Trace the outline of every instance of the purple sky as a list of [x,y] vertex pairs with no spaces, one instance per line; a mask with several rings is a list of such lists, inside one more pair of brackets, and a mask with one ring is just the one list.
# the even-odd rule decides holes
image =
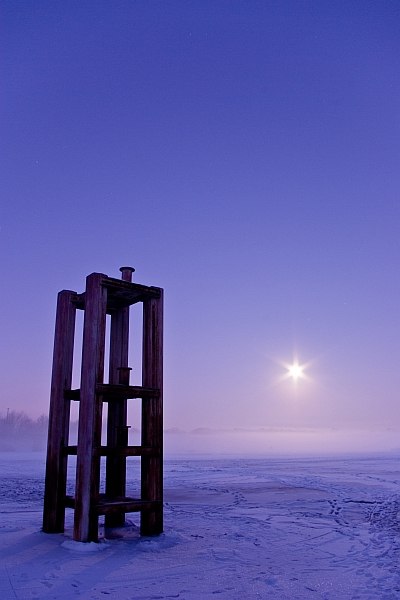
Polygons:
[[[127,1],[2,1],[1,6],[1,174],[0,251],[2,275],[1,298],[0,413],[11,407],[36,416],[48,410],[56,295],[61,288],[83,291],[87,274],[97,271],[119,278],[119,265],[135,266],[135,281],[165,287],[165,419],[167,428],[281,426],[400,427],[400,167],[400,4],[396,1],[265,1],[250,0]],[[284,370],[277,361],[290,362],[296,352],[300,361],[309,363],[307,381],[277,383]]]

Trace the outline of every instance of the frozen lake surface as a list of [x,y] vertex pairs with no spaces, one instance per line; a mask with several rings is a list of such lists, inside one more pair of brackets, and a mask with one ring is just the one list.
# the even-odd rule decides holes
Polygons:
[[[67,528],[65,534],[48,535],[41,532],[44,461],[43,454],[2,453],[0,457],[1,487],[0,496],[0,592],[2,600],[53,599],[61,600],[82,599],[154,600],[171,598],[188,599],[257,599],[392,600],[400,598],[400,458],[397,453],[325,458],[191,459],[167,460],[165,464],[165,533],[156,539],[138,537],[136,516],[132,515],[131,525],[111,539],[104,538],[100,544],[78,544],[71,540],[72,512],[67,511]],[[137,474],[133,465],[128,470],[129,487],[133,492],[137,484]]]

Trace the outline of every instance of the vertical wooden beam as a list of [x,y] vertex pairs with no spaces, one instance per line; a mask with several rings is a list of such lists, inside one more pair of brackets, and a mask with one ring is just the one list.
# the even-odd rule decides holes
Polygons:
[[98,518],[94,508],[99,496],[100,458],[96,451],[101,444],[102,406],[102,401],[96,394],[96,383],[103,383],[107,297],[107,289],[101,285],[106,276],[98,273],[93,273],[86,278],[85,306],[82,357],[77,462],[74,526],[74,539],[83,542],[98,541]]
[[142,445],[154,447],[158,452],[156,457],[141,457],[141,494],[143,500],[158,501],[160,506],[155,510],[141,512],[141,535],[157,535],[163,531],[163,415],[162,397],[163,377],[163,293],[160,289],[160,298],[148,299],[143,302],[143,346],[142,369],[142,383],[143,387],[157,388],[160,392],[159,397],[142,400]]
[[[129,307],[125,307],[114,312],[111,316],[109,369],[109,383],[129,385],[129,370],[124,369],[128,367],[129,333]],[[119,400],[108,403],[107,436],[107,447],[114,448],[120,446],[127,428],[127,400]],[[119,456],[107,456],[106,463],[106,497],[122,497],[126,495],[126,457]],[[113,514],[106,515],[105,520],[106,527],[119,527],[125,524],[125,512],[118,512]],[[121,267],[122,279],[131,283],[134,269],[130,267]]]
[[[110,384],[120,384],[119,373],[119,367],[127,367],[128,361],[129,315],[129,308],[124,308],[114,312],[111,316],[110,339],[109,380]],[[119,456],[111,455],[106,457],[106,496],[110,498],[125,496],[126,482],[126,458]],[[118,399],[108,403],[107,432],[107,447],[116,449],[119,445],[121,429],[127,425],[127,401]],[[106,527],[118,527],[123,526],[125,519],[125,513],[120,512],[106,515],[105,520]]]
[[64,452],[64,447],[68,445],[70,410],[70,401],[64,398],[64,391],[71,388],[76,309],[72,301],[77,292],[65,290],[58,293],[55,330],[52,373],[49,418],[44,504],[43,519],[43,531],[49,533],[64,532],[67,466],[67,456]]

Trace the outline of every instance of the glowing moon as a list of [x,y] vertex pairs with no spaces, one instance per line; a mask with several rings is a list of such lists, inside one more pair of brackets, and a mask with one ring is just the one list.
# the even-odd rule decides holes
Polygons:
[[304,366],[299,364],[296,362],[287,366],[287,377],[291,378],[292,380],[297,381],[297,380],[305,377],[304,372]]

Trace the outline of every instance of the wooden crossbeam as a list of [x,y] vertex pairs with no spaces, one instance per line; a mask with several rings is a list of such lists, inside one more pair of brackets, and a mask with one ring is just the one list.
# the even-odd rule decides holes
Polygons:
[[[102,446],[94,450],[94,454],[97,456],[117,456],[124,457],[133,456],[152,456],[156,457],[160,455],[160,450],[159,448],[140,446],[134,446],[116,447],[114,448],[106,446]],[[77,446],[75,445],[64,447],[64,454],[72,456],[77,455]]]
[[[94,509],[97,515],[105,515],[120,512],[120,511],[127,512],[135,512],[161,510],[160,501],[149,501],[128,497],[115,498],[109,499],[101,495],[99,501],[95,504]],[[75,509],[75,498],[69,495],[65,497],[65,507]]]
[[[114,311],[153,298],[160,298],[162,291],[161,289],[153,286],[146,286],[141,284],[133,283],[114,278],[104,277],[102,284],[109,292],[107,300],[107,306],[106,310],[109,315]],[[84,292],[80,294],[75,294],[73,301],[77,309],[85,310],[86,293]]]
[[[96,393],[102,396],[102,401],[107,402],[111,402],[114,400],[143,398],[141,399],[152,398],[156,398],[160,396],[160,390],[157,388],[147,388],[140,386],[128,386],[117,384],[98,384],[96,387]],[[80,389],[64,390],[64,397],[69,400],[80,401]]]

